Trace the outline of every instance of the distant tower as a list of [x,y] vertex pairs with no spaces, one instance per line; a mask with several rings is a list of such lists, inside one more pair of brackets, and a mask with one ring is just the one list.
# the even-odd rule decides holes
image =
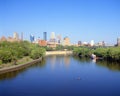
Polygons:
[[105,46],[105,42],[103,40],[102,42],[102,46]]
[[53,32],[51,33],[50,42],[56,42],[55,33]]
[[47,41],[47,32],[43,32],[43,40]]
[[32,35],[30,35],[30,39],[31,43],[33,43],[35,39],[36,38]]
[[14,39],[18,40],[19,38],[19,36],[17,32],[14,32],[13,37]]
[[78,46],[81,46],[82,44],[82,42],[80,41],[78,41]]
[[120,46],[120,37],[118,37],[117,40],[117,46]]
[[57,38],[58,42],[57,40],[58,44],[61,44],[61,39],[62,39],[61,35],[58,35]]
[[90,45],[93,46],[94,46],[94,40],[91,40]]
[[65,37],[63,41],[63,45],[65,46],[69,46],[70,44],[70,38],[66,37]]
[[21,32],[21,39],[23,42],[23,32]]
[[55,33],[53,32],[51,32],[51,36],[50,39],[55,39]]

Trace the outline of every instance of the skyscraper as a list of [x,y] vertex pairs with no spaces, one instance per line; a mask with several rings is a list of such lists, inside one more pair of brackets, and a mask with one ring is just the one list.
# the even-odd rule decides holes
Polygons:
[[33,35],[30,35],[30,39],[31,43],[33,43],[35,38],[34,37]]
[[23,32],[21,32],[21,39],[23,42]]
[[50,42],[56,42],[55,33],[53,32],[51,32]]
[[58,44],[61,44],[61,40],[62,38],[60,34],[59,36],[58,34],[57,39]]
[[50,38],[49,42],[46,44],[50,47],[55,48],[57,44],[55,34],[56,33],[52,32]]
[[17,32],[14,32],[13,37],[16,41],[17,40],[19,39],[19,36]]
[[43,40],[47,41],[47,32],[43,32]]
[[117,40],[117,46],[120,46],[120,37],[118,37]]
[[82,42],[80,41],[78,41],[78,46],[81,46],[82,44]]
[[51,36],[50,39],[55,39],[55,33],[53,32],[51,32]]
[[94,40],[91,40],[90,45],[93,46],[94,46]]
[[63,45],[66,46],[70,46],[70,39],[71,38],[65,37],[63,41]]

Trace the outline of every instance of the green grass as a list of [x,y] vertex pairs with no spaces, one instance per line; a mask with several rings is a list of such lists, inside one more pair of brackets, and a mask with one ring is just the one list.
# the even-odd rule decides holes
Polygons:
[[[21,59],[17,60],[17,61],[16,65],[23,64],[24,64],[33,60],[33,59],[28,56],[26,56]],[[11,66],[15,66],[14,63],[15,62],[5,63],[0,62],[0,68],[11,67]]]

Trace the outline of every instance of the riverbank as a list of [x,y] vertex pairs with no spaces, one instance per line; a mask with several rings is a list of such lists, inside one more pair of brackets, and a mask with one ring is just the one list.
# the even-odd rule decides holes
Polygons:
[[[1,74],[14,71],[24,68],[36,63],[41,61],[42,60],[42,56],[41,58],[33,60],[30,60],[29,62],[22,64],[15,65],[11,65],[6,67],[6,66],[0,69],[0,74]],[[45,56],[50,55],[70,55],[74,52],[70,51],[46,51]]]
[[46,56],[49,55],[70,55],[74,53],[71,51],[46,51]]
[[97,58],[101,58],[105,60],[111,61],[120,62],[120,47],[100,47],[96,48],[92,47],[94,48],[90,47],[77,47],[79,48],[75,48],[73,51],[73,54],[77,56],[84,57],[91,57],[91,54],[95,54]]
[[27,67],[31,65],[41,61],[42,60],[42,56],[41,58],[34,60],[28,62],[23,64],[15,65],[8,67],[7,67],[0,69],[0,74],[1,74],[14,71],[19,70],[23,68]]

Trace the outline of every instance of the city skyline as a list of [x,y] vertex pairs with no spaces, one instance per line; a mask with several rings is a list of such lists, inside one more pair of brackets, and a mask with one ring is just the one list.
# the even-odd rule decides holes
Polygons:
[[30,40],[29,39],[29,35],[32,34],[41,38],[43,37],[43,32],[47,32],[47,38],[49,38],[51,33],[51,32],[55,32],[56,34],[60,34],[64,37],[67,36],[72,39],[71,40],[72,43],[76,43],[79,41],[85,42],[83,41],[89,42],[92,40],[96,41],[94,42],[104,41],[110,44],[116,44],[116,40],[120,35],[120,10],[120,5],[119,7],[120,1],[118,0],[1,0],[0,3],[0,13],[1,11],[0,20],[0,37],[5,36],[12,36],[13,32],[18,32],[20,35],[22,31],[24,35],[24,39]]

